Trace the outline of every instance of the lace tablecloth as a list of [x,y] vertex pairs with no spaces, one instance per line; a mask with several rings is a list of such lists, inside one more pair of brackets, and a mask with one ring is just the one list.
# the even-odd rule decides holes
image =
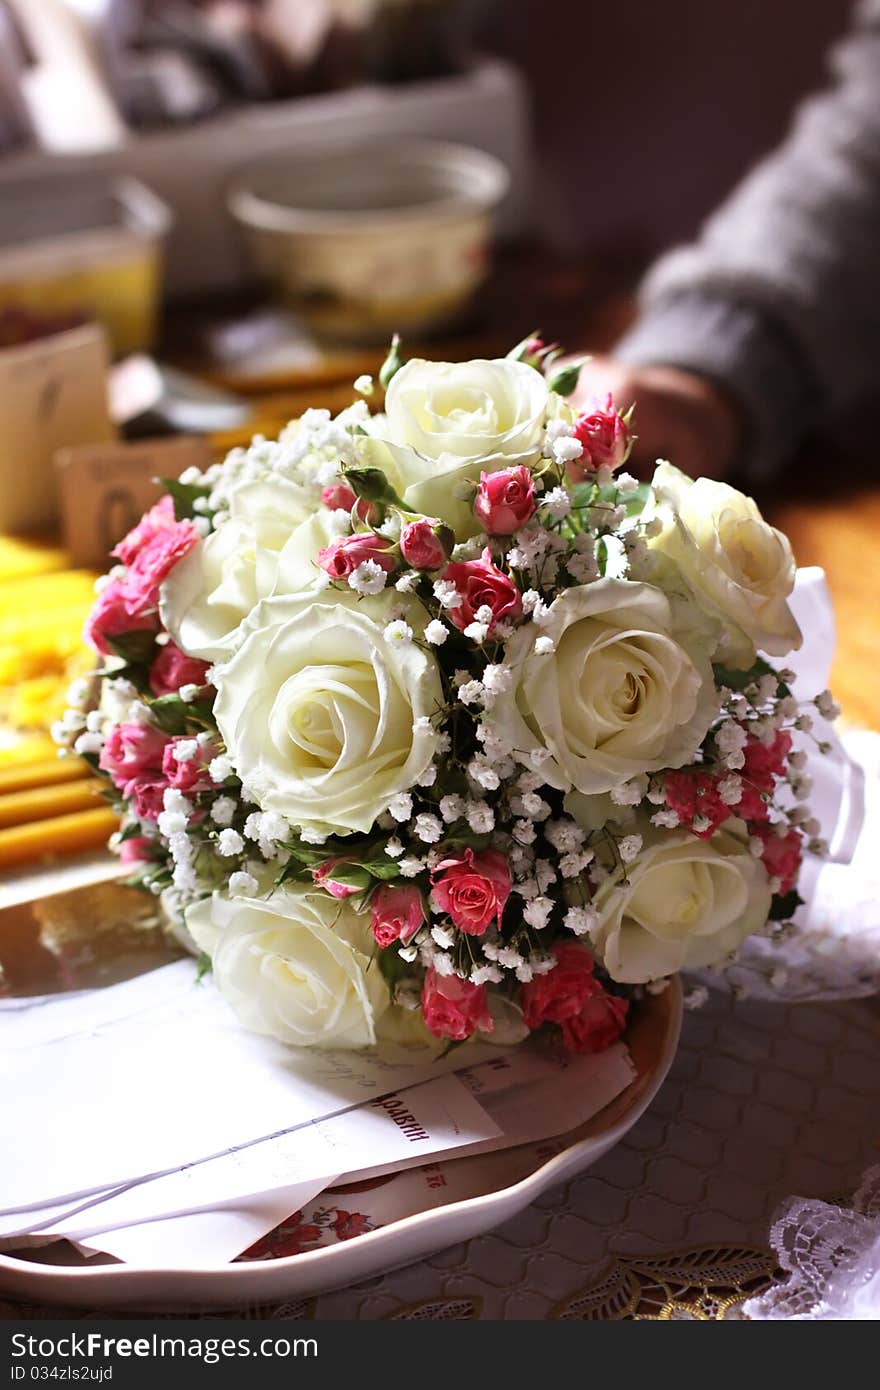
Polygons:
[[[668,1080],[641,1122],[599,1163],[494,1232],[363,1284],[295,1304],[229,1311],[231,1316],[324,1319],[442,1318],[518,1319],[655,1317],[712,1318],[738,1316],[744,1298],[770,1285],[777,1262],[767,1243],[771,1221],[781,1202],[793,1193],[835,1201],[848,1197],[880,1152],[880,999],[813,1004],[737,1002],[727,993],[713,992],[704,1008],[686,1015],[679,1053]],[[7,1317],[58,1315],[59,1310],[7,1303],[2,1308]]]

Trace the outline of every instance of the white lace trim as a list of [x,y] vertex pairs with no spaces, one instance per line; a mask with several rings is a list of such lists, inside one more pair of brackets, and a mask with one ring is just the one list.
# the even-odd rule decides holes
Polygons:
[[800,1198],[789,1199],[770,1230],[770,1242],[788,1279],[744,1304],[742,1312],[750,1318],[760,1320],[880,1320],[880,1164],[867,1171],[849,1209],[825,1202]]

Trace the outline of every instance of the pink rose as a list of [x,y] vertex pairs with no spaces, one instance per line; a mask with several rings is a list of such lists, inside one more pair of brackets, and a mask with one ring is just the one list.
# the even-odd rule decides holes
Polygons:
[[339,482],[326,486],[321,492],[321,503],[330,510],[343,510],[350,512],[357,507],[356,515],[363,521],[368,523],[376,518],[377,510],[374,504],[365,499],[359,499],[353,489],[346,482]]
[[493,1022],[488,1008],[486,987],[475,985],[455,975],[441,976],[433,967],[426,972],[421,999],[423,1016],[427,1027],[436,1036],[464,1042],[476,1029],[486,1032],[492,1032]]
[[470,935],[482,935],[494,918],[500,924],[502,914],[511,890],[511,874],[507,858],[498,850],[487,849],[475,852],[468,846],[461,855],[445,859],[438,864],[431,875],[435,901],[442,912],[447,913],[457,928]]
[[99,759],[99,768],[108,773],[115,786],[124,790],[133,779],[148,778],[161,773],[165,748],[169,742],[168,736],[151,726],[127,722],[113,727],[105,740]]
[[388,574],[394,569],[396,562],[387,539],[371,531],[340,538],[318,551],[318,563],[332,579],[347,579],[360,564],[368,560],[374,561]]
[[567,1050],[581,1054],[601,1051],[615,1043],[624,1030],[629,1006],[627,999],[611,994],[597,984],[597,991],[585,1000],[580,1013],[562,1024],[563,1043]]
[[123,790],[123,796],[131,805],[137,817],[142,820],[157,821],[164,808],[164,794],[168,785],[164,779],[160,780],[146,778],[142,779],[134,779],[126,784]]
[[150,670],[149,681],[152,694],[157,697],[168,694],[176,694],[182,686],[191,684],[202,687],[206,684],[206,674],[209,668],[207,663],[184,653],[174,642],[170,641],[160,648]]
[[761,857],[768,876],[780,880],[779,893],[785,895],[795,887],[799,875],[803,846],[803,838],[798,830],[791,827],[783,837],[777,834],[774,826],[767,824],[753,828],[753,832],[763,840],[764,846]]
[[165,494],[141,519],[138,523],[117,545],[110,553],[126,566],[130,565],[140,551],[155,535],[158,531],[172,526],[176,523],[173,500],[170,495]]
[[532,474],[526,466],[521,465],[490,474],[482,473],[474,504],[475,515],[488,533],[495,535],[511,535],[527,522],[534,512],[536,507]]
[[343,482],[339,482],[326,486],[321,493],[321,503],[330,510],[344,510],[350,512],[355,505],[357,497],[353,489],[347,484]]
[[549,1022],[561,1025],[564,1045],[573,1052],[589,1052],[602,1050],[616,1040],[623,1028],[628,1006],[627,1001],[607,993],[594,975],[594,961],[587,948],[574,942],[563,941],[554,945],[553,950],[557,962],[554,969],[524,985],[521,996],[524,1020],[531,1031]]
[[154,842],[145,837],[139,836],[126,839],[121,843],[119,857],[121,864],[135,865],[149,861],[152,857],[152,847]]
[[200,747],[192,758],[180,760],[175,756],[175,751],[181,743],[192,742],[192,736],[175,736],[166,744],[163,754],[162,769],[167,785],[185,794],[202,792],[211,789],[214,784],[207,771],[208,764],[219,752],[219,744],[213,741]]
[[404,944],[413,936],[425,920],[425,914],[421,893],[414,885],[402,886],[382,885],[376,892],[371,901],[371,930],[379,946],[386,947],[399,940]]
[[158,607],[159,586],[175,566],[200,540],[199,534],[191,520],[183,520],[157,530],[136,555],[123,581],[124,604],[131,615],[139,615]]
[[121,580],[115,579],[106,584],[98,596],[86,622],[84,633],[85,640],[94,650],[103,655],[112,655],[111,639],[121,637],[133,631],[157,632],[159,628],[158,614],[154,613],[132,615],[125,603],[125,593]]
[[336,856],[323,861],[312,870],[313,880],[316,886],[327,892],[337,899],[344,899],[363,890],[359,888],[343,884],[334,880],[332,876],[333,869],[342,864],[347,864],[351,862],[346,856]]
[[436,570],[444,565],[448,557],[448,550],[437,530],[442,524],[435,518],[420,518],[404,525],[400,537],[400,545],[403,558],[411,567],[421,570]]
[[467,561],[450,564],[443,573],[443,580],[452,582],[463,599],[458,607],[450,609],[448,615],[456,626],[463,631],[473,621],[478,610],[485,607],[491,611],[490,635],[498,623],[520,617],[523,611],[520,592],[512,580],[494,564],[490,550],[485,548],[479,561]]
[[632,443],[632,432],[615,407],[610,392],[603,403],[598,400],[591,401],[575,423],[573,435],[583,446],[582,457],[568,464],[568,475],[573,482],[581,481],[587,471],[605,467],[615,470],[625,461]]

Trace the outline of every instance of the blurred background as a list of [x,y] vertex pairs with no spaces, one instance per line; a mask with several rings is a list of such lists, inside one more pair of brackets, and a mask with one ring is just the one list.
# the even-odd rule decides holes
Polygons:
[[67,680],[89,664],[79,638],[96,571],[106,567],[108,549],[157,495],[156,476],[174,476],[260,434],[272,435],[308,405],[339,409],[350,401],[353,377],[377,369],[392,330],[402,331],[408,350],[460,357],[499,354],[537,327],[572,349],[605,350],[628,323],[639,273],[659,250],[688,236],[744,171],[782,137],[797,99],[822,81],[826,50],[848,21],[849,0],[619,0],[612,6],[591,0],[170,0],[0,0],[0,796],[5,768],[53,757],[46,730],[61,708]]

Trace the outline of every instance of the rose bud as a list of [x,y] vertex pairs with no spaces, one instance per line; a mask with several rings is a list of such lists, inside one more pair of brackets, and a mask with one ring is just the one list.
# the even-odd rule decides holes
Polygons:
[[628,424],[614,406],[613,399],[609,392],[604,403],[594,399],[574,423],[573,436],[583,447],[582,457],[568,464],[568,473],[573,482],[582,480],[586,472],[606,467],[613,471],[624,463],[631,449],[633,436]]
[[[345,856],[335,856],[324,861],[313,868],[312,875],[315,885],[327,892],[335,898],[341,900],[354,895],[362,891],[362,887],[353,886],[341,883],[333,878],[333,870],[340,866],[351,863]],[[365,874],[365,885],[369,880],[369,876]]]
[[440,568],[446,563],[451,546],[452,538],[451,532],[435,518],[419,518],[404,525],[400,535],[400,547],[403,558],[412,568],[422,570],[435,570]]
[[474,502],[474,513],[486,531],[493,535],[510,535],[517,531],[528,521],[535,511],[534,482],[530,471],[526,466],[520,465],[491,474],[481,473],[480,482]]
[[378,888],[371,901],[371,931],[378,945],[385,948],[397,940],[406,945],[426,919],[421,893],[414,885],[394,886],[385,884]]
[[343,481],[339,481],[327,486],[321,492],[321,503],[330,510],[343,510],[349,512],[356,508],[356,515],[362,522],[369,523],[378,518],[378,510],[374,504],[363,498],[359,499],[353,489]]
[[476,985],[455,975],[441,976],[433,967],[426,974],[421,997],[422,1010],[426,1026],[436,1036],[464,1042],[476,1029],[490,1033],[494,1025],[488,1007],[486,987]]
[[489,636],[499,622],[516,619],[522,615],[522,601],[519,589],[493,562],[490,550],[486,547],[479,561],[466,561],[450,564],[444,572],[443,579],[454,584],[462,599],[459,605],[449,610],[448,617],[462,631],[472,623],[479,609],[488,608],[492,614]]
[[332,579],[346,579],[364,561],[373,560],[388,574],[395,568],[396,562],[389,541],[384,537],[370,531],[339,538],[330,545],[319,550],[317,555],[318,563]]
[[594,975],[594,961],[587,948],[576,943],[563,941],[554,945],[553,950],[557,963],[552,971],[534,978],[522,989],[522,1004],[525,1023],[532,1031],[549,1022],[561,1025],[564,1046],[572,1052],[585,1053],[603,1050],[615,1041],[623,1030],[628,1008],[627,1000],[608,993]]

